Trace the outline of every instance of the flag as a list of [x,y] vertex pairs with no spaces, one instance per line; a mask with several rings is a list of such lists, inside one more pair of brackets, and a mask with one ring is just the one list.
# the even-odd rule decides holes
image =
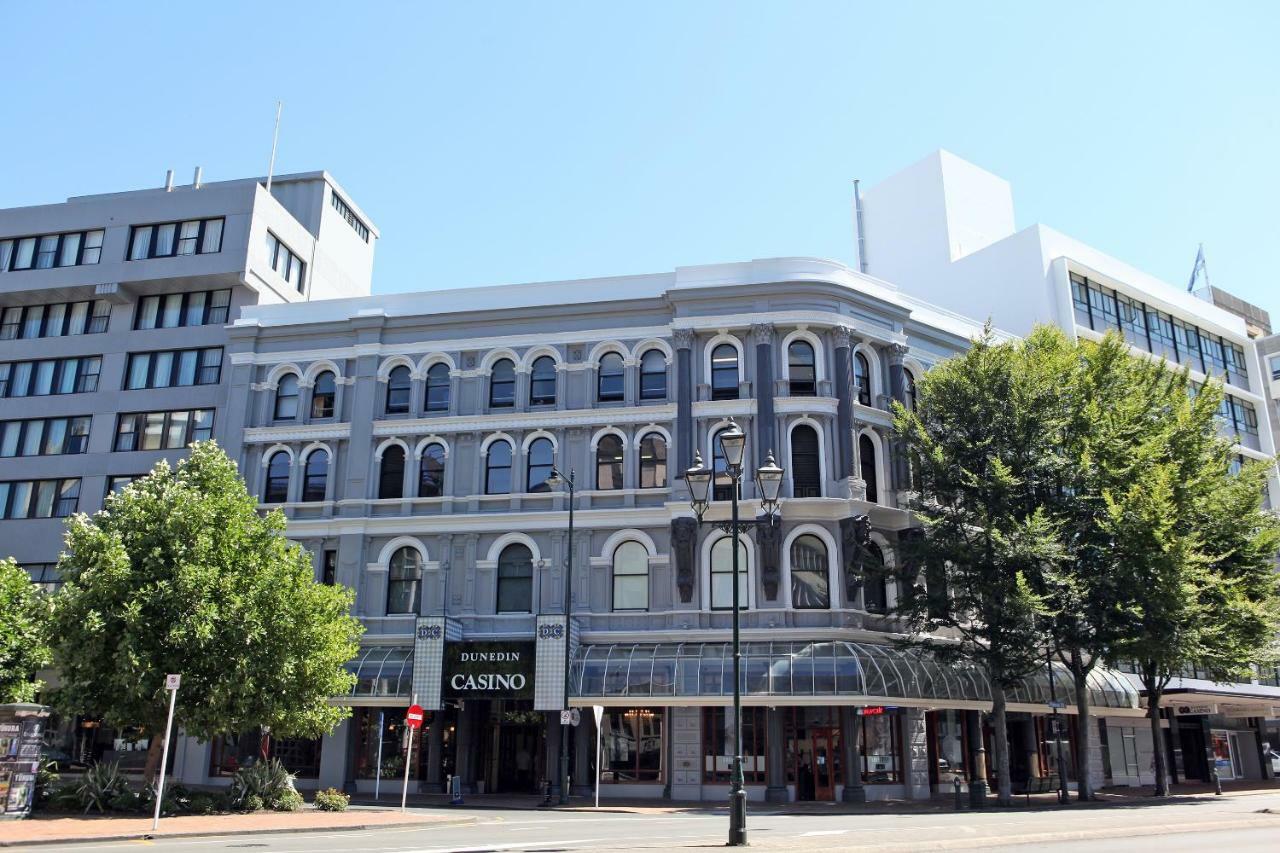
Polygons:
[[1200,243],[1193,269],[1187,288],[1187,292],[1194,292],[1196,283],[1198,277],[1203,276],[1203,283],[1205,287],[1209,287],[1209,281],[1202,243]]

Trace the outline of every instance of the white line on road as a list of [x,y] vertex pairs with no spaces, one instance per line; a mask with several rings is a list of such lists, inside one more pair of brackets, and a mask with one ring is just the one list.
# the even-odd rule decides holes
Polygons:
[[817,830],[804,832],[800,834],[800,837],[823,836],[842,835],[850,831],[846,829],[836,829],[834,830]]

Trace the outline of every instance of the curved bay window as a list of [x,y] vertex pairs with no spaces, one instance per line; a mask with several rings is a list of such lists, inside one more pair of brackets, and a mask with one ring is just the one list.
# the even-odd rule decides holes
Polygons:
[[816,498],[822,496],[822,477],[818,434],[813,427],[802,424],[795,427],[790,433],[791,459],[791,467],[794,498]]
[[618,545],[613,554],[612,605],[613,611],[646,611],[649,605],[649,584],[648,551],[640,542],[628,541]]
[[667,398],[667,368],[665,355],[661,350],[651,349],[643,354],[640,364],[640,400],[662,400]]
[[426,446],[423,450],[420,461],[418,489],[418,497],[439,497],[443,496],[445,465],[445,448],[439,444],[433,443]]
[[410,370],[407,366],[401,365],[392,369],[388,376],[385,414],[403,414],[408,413],[411,387],[411,375]]
[[527,474],[526,485],[526,492],[550,492],[551,488],[547,481],[550,477],[554,464],[554,447],[550,439],[545,437],[540,437],[533,440],[528,446],[526,470]]
[[403,497],[403,488],[405,465],[405,449],[399,445],[390,445],[384,449],[380,463],[379,473],[378,494],[378,499],[395,499]]
[[450,372],[447,364],[441,362],[433,365],[429,368],[426,375],[424,408],[427,412],[448,411],[450,402]]
[[623,488],[624,456],[624,450],[622,438],[614,434],[606,434],[599,439],[596,450],[596,488],[600,490],[618,490]]
[[267,464],[262,502],[267,503],[285,503],[288,499],[289,476],[291,463],[289,455],[281,449],[271,456]]
[[854,381],[857,397],[857,402],[868,407],[872,406],[871,387],[871,373],[869,363],[864,354],[859,352],[854,355]]
[[516,543],[505,547],[499,557],[497,571],[496,609],[498,613],[525,613],[532,612],[532,590],[533,568],[531,551],[526,545]]
[[553,405],[556,401],[556,378],[557,374],[555,360],[550,356],[541,356],[532,363],[530,376],[529,405]]
[[[732,609],[734,592],[731,541],[731,537],[725,536],[715,542],[710,551],[710,602],[712,610],[725,610]],[[750,600],[749,593],[749,557],[745,544],[739,540],[738,547],[739,571],[737,589],[739,609],[747,609]]]
[[622,401],[624,397],[624,359],[618,352],[610,352],[602,356],[599,363],[597,399],[602,402]]
[[888,608],[887,594],[888,588],[888,581],[884,554],[878,544],[872,542],[867,545],[862,570],[863,602],[865,611],[873,613],[886,613]]
[[514,363],[509,359],[503,358],[494,363],[490,372],[489,403],[491,408],[506,408],[514,406],[515,400],[515,370]]
[[639,444],[639,488],[667,488],[667,445],[664,436],[658,433],[649,433],[642,438]]
[[871,438],[865,434],[860,436],[858,442],[860,473],[861,479],[866,483],[866,500],[871,503],[878,503],[878,484],[876,450],[875,445]]
[[485,495],[506,494],[511,493],[512,445],[503,439],[492,443],[487,449],[485,479]]
[[794,340],[788,347],[788,374],[789,392],[791,396],[815,396],[817,392],[816,367],[815,353],[811,344],[803,340]]
[[422,576],[422,567],[421,556],[416,549],[407,546],[399,549],[393,554],[388,567],[387,614],[409,614],[418,612],[418,602]]
[[327,450],[317,448],[308,455],[305,463],[302,502],[317,502],[326,500],[327,478],[330,460]]
[[797,609],[828,609],[831,603],[830,599],[828,553],[825,543],[815,535],[803,534],[793,541],[790,551],[791,606]]
[[726,343],[715,346],[711,358],[711,400],[739,399],[739,370],[737,349],[731,344]]
[[311,417],[315,419],[332,418],[335,414],[336,390],[336,379],[333,371],[324,371],[317,375],[312,389],[311,412]]
[[297,418],[299,394],[299,380],[296,374],[288,374],[280,379],[275,393],[274,410],[273,416],[275,420],[292,420]]

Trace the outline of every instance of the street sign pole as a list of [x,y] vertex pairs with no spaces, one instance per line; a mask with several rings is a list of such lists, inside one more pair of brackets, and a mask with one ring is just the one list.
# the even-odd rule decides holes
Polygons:
[[378,801],[380,797],[380,788],[382,761],[383,741],[385,730],[384,711],[380,710],[378,721],[378,744],[375,775],[375,801]]
[[408,740],[405,763],[405,771],[402,792],[401,812],[405,812],[406,808],[408,783],[412,757],[414,733],[421,725],[423,718],[423,710],[417,705],[416,694],[414,692],[411,706],[406,716],[405,724],[407,728]]
[[163,745],[160,772],[156,789],[152,831],[157,830],[160,817],[165,775],[167,768],[167,761],[176,701],[176,693],[180,685],[181,674],[167,674],[166,679],[166,689],[170,695],[168,714]]
[[602,736],[601,727],[604,707],[596,705],[592,707],[595,724],[596,744],[596,753],[595,794],[595,808],[599,808],[600,775],[601,777],[600,757]]

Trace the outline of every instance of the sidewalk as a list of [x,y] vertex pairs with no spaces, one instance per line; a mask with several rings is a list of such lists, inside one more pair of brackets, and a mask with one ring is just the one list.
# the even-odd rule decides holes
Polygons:
[[416,813],[402,813],[398,810],[357,808],[343,812],[324,812],[308,807],[293,813],[269,812],[199,816],[162,817],[159,829],[153,834],[151,817],[118,816],[38,815],[28,819],[0,822],[0,847],[61,842],[122,840],[166,837],[363,829],[402,826],[449,826],[474,822],[474,817]]

